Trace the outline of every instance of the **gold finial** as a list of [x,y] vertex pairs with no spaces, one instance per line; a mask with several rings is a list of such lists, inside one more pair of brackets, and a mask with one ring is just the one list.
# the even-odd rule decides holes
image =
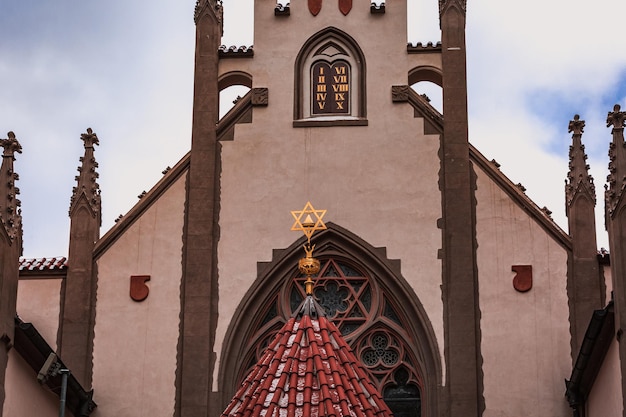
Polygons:
[[316,245],[311,245],[311,236],[317,230],[324,230],[327,228],[322,219],[327,210],[315,210],[309,201],[307,202],[303,210],[297,211],[292,211],[291,213],[295,220],[291,230],[294,231],[302,231],[307,238],[307,242],[303,247],[305,251],[306,257],[299,260],[299,268],[300,272],[306,275],[307,279],[305,283],[306,295],[312,295],[313,291],[313,283],[312,276],[320,272],[320,261],[313,257],[313,251]]
[[310,243],[303,245],[303,247],[305,251],[307,257],[311,257],[312,259],[312,253],[315,247],[315,245],[312,245],[311,247]]

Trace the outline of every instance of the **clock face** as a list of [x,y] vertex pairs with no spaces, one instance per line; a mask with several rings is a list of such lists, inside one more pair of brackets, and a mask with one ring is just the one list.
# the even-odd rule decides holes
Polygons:
[[312,72],[312,115],[319,115],[350,114],[350,67],[348,63],[344,61],[338,61],[331,64],[324,62],[317,62],[313,65]]

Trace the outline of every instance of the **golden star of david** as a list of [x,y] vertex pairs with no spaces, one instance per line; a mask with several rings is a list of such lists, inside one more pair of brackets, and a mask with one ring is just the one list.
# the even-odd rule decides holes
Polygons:
[[309,241],[313,233],[318,230],[324,230],[327,228],[322,219],[326,212],[326,210],[318,210],[314,209],[311,203],[307,202],[303,210],[297,211],[291,211],[292,216],[294,217],[295,221],[291,229],[293,231],[302,231]]

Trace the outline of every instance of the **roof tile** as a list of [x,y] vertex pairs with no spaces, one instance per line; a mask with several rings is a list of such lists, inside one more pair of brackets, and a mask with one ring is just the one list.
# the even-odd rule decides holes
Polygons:
[[309,295],[294,316],[283,326],[224,411],[222,416],[251,417],[316,417],[320,416],[353,417],[391,417],[391,413],[373,384],[334,324],[326,318],[320,306]]
[[67,269],[67,257],[52,257],[50,258],[20,258],[19,271],[61,271]]

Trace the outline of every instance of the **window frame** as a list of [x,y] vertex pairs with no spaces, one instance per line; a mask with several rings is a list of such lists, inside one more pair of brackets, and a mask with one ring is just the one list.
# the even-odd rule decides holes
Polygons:
[[[294,127],[349,126],[362,126],[368,124],[366,110],[366,68],[364,54],[354,39],[344,32],[334,27],[328,27],[318,32],[307,40],[299,52],[295,62],[294,91]],[[345,61],[350,65],[351,72],[350,81],[350,112],[346,114],[322,115],[314,115],[312,111],[313,101],[313,90],[312,73],[313,65],[322,61],[331,65],[336,62]]]

